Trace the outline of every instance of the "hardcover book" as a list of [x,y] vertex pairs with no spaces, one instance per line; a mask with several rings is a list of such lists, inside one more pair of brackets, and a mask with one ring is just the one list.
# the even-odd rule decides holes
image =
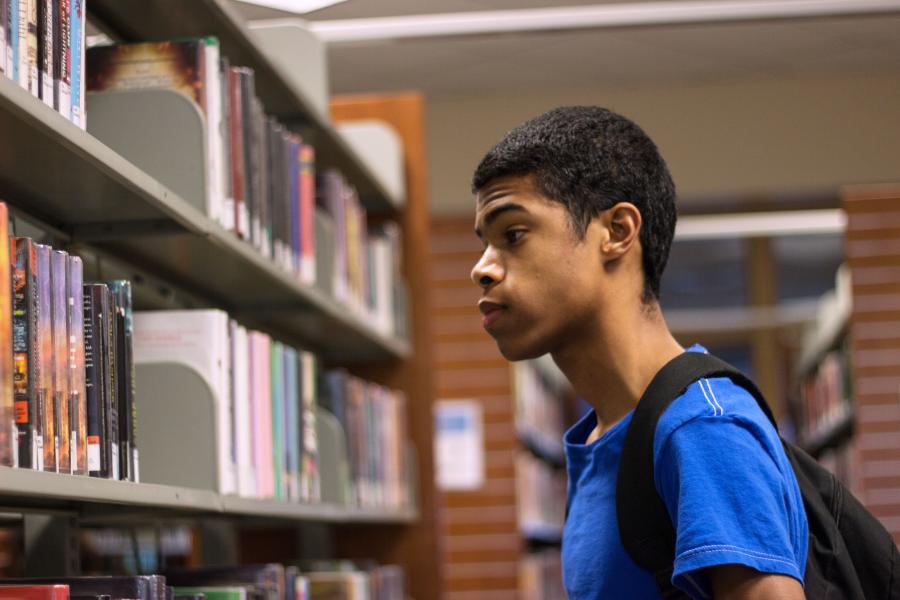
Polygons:
[[40,97],[48,107],[55,108],[54,95],[54,46],[55,42],[54,21],[54,9],[59,7],[55,0],[38,0],[38,73]]
[[53,355],[52,365],[54,385],[53,394],[56,434],[58,440],[57,457],[57,471],[64,473],[72,473],[71,452],[71,430],[68,381],[68,370],[69,356],[67,323],[68,301],[66,276],[69,256],[65,251],[53,250],[51,254],[51,285],[52,295],[51,310],[52,318],[51,323]]
[[38,315],[37,248],[30,238],[19,237],[11,239],[11,249],[15,262],[14,277],[13,317],[14,391],[15,414],[18,442],[18,461],[21,468],[43,470],[43,413],[40,409],[41,387],[41,369]]
[[69,600],[69,586],[57,584],[37,585],[5,585],[0,585],[0,600]]
[[131,282],[126,280],[115,280],[107,283],[110,294],[115,297],[117,308],[116,320],[117,342],[116,351],[118,370],[117,396],[118,400],[120,462],[121,478],[138,482],[138,454],[135,431],[137,419],[135,397],[135,380],[133,354],[133,323]]
[[[85,57],[86,51],[85,0],[61,0],[61,2],[68,2],[70,7],[70,38],[69,49],[71,81],[68,91],[61,82],[60,91],[60,110],[64,116],[70,116],[73,122],[84,130],[86,126],[86,118],[85,101],[86,79],[85,74],[86,62]],[[69,115],[65,114],[65,106],[67,94],[70,98],[71,109]]]
[[71,119],[71,90],[73,61],[72,56],[72,13],[70,4],[71,0],[54,0],[56,17],[55,26],[55,50],[53,63],[54,75],[54,89],[57,110],[67,119]]
[[69,405],[70,409],[72,472],[79,475],[88,475],[87,454],[87,416],[85,350],[83,300],[83,265],[80,257],[70,256],[68,260],[67,287],[68,372]]
[[105,312],[104,305],[106,286],[102,284],[85,284],[83,288],[84,355],[85,375],[85,390],[87,414],[87,455],[89,476],[109,478],[110,474],[110,460],[108,427],[108,419],[104,404],[104,391],[106,386],[104,379],[105,346],[101,316]]
[[20,61],[20,83],[36,97],[40,96],[39,84],[38,45],[38,33],[39,29],[38,18],[38,0],[20,0],[20,7],[24,4],[26,10],[20,19],[20,28],[24,23],[24,31],[20,29],[20,46],[21,50]]
[[51,247],[37,243],[37,317],[40,370],[40,389],[38,397],[38,410],[41,416],[43,427],[43,462],[45,471],[57,471],[57,460],[59,441],[56,424],[57,420],[55,409],[55,372],[52,321]]
[[12,263],[10,242],[8,232],[8,211],[5,203],[0,202],[0,465],[13,466],[17,463],[16,457],[18,449],[17,438],[18,431],[14,414],[14,364],[12,348],[13,341],[12,286]]

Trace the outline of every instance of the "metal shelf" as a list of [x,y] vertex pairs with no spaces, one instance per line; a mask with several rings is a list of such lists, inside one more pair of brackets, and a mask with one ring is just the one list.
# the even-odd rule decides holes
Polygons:
[[315,146],[317,167],[322,168],[334,167],[341,171],[356,188],[365,207],[372,213],[394,213],[400,205],[401,199],[392,197],[330,123],[328,115],[321,114],[308,99],[303,91],[290,84],[279,68],[265,57],[241,19],[225,0],[92,0],[88,7],[91,15],[127,41],[163,40],[190,37],[213,36],[218,37],[223,55],[228,57],[231,64],[251,67],[255,73],[256,90],[267,112],[287,125],[301,127],[305,139]]
[[305,504],[273,500],[260,500],[220,495],[212,491],[173,486],[112,480],[11,468],[0,466],[0,507],[27,512],[56,511],[73,512],[96,521],[104,519],[141,518],[151,515],[174,517],[205,515],[218,515],[279,520],[348,523],[403,524],[414,522],[418,517],[417,509],[411,507],[403,509],[362,509],[325,503],[319,504]]
[[150,176],[7,79],[0,76],[0,138],[16,141],[14,151],[0,152],[0,199],[63,233],[76,243],[87,243],[164,278],[176,286],[231,311],[237,317],[284,340],[318,352],[329,361],[352,362],[401,358],[409,353],[408,343],[379,334],[360,318],[319,291],[298,281]]

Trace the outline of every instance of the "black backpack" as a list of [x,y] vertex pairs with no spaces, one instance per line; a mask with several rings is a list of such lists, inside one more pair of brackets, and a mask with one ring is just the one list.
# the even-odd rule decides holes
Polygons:
[[[786,454],[793,468],[803,499],[809,526],[809,548],[804,583],[806,597],[815,600],[849,600],[900,599],[900,564],[897,547],[889,533],[833,475],[802,450],[782,439]],[[672,401],[683,394],[689,385],[702,378],[727,377],[752,394],[767,417],[775,424],[771,410],[759,390],[747,377],[730,365],[708,354],[696,352],[685,352],[666,364],[653,379],[636,407],[625,438],[617,482],[616,499],[617,516],[621,539],[629,555],[640,566],[652,574],[664,599],[689,598],[671,584],[675,551],[675,533],[666,508],[655,487],[653,472],[653,439],[658,421]]]

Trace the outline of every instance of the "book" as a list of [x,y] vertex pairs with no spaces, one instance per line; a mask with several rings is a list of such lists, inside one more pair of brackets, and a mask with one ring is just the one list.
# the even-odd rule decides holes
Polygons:
[[371,597],[369,593],[370,583],[369,577],[364,573],[356,571],[344,571],[342,572],[312,572],[305,575],[309,578],[310,599],[315,600],[367,600]]
[[7,64],[8,48],[7,44],[8,36],[8,19],[10,0],[0,0],[0,74],[7,74]]
[[257,498],[272,498],[275,494],[274,471],[272,458],[273,454],[273,442],[271,430],[272,417],[271,388],[271,341],[268,335],[258,332],[250,332],[250,383],[254,430],[253,435],[254,458],[257,481]]
[[39,67],[38,62],[38,4],[40,0],[20,0],[20,10],[24,4],[25,12],[20,17],[20,83],[36,97],[40,96],[38,71]]
[[[207,143],[206,170],[207,194],[197,207],[212,218],[220,219],[222,207],[222,143],[219,123],[222,117],[218,76],[218,41],[214,38],[195,38],[173,41],[149,42],[91,47],[86,53],[87,90],[94,91],[142,89],[170,89],[184,94],[198,105],[206,121]],[[208,59],[213,61],[208,70]]]
[[76,65],[72,59],[72,40],[73,36],[72,21],[72,8],[71,4],[75,0],[54,0],[56,17],[55,32],[54,77],[53,83],[54,87],[55,107],[64,117],[71,120],[72,116],[71,98],[72,100],[71,88],[73,77],[73,66],[80,68],[80,64]]
[[0,584],[30,585],[39,584],[50,584],[67,585],[72,596],[92,596],[105,595],[115,599],[144,600],[166,600],[165,583],[165,578],[158,575],[142,575],[140,576],[105,576],[49,577],[0,580]]
[[243,90],[245,86],[243,82],[244,74],[248,70],[235,67],[228,67],[228,82],[229,148],[231,184],[230,188],[232,194],[230,198],[233,202],[233,231],[241,238],[249,240],[249,211],[247,201],[248,192],[246,168],[247,164],[247,150],[245,146],[243,118],[244,113]]
[[318,446],[316,405],[318,376],[315,356],[309,352],[304,351],[299,354],[299,364],[300,378],[299,386],[300,400],[301,436],[300,493],[303,500],[312,502],[319,501],[321,497],[321,486],[318,465]]
[[302,142],[299,153],[300,169],[299,179],[300,211],[299,219],[300,223],[300,269],[301,279],[304,283],[313,284],[317,278],[316,262],[315,215],[316,190],[315,167],[315,152],[312,146]]
[[285,345],[282,356],[282,378],[284,406],[284,465],[286,496],[288,500],[299,501],[303,499],[300,493],[301,431],[301,418],[299,386],[299,360],[297,351]]
[[177,596],[201,594],[207,600],[248,600],[247,588],[236,586],[221,586],[217,587],[207,586],[193,586],[187,587],[183,586],[179,586],[174,589]]
[[10,246],[15,264],[13,279],[14,292],[13,303],[13,334],[12,347],[14,355],[14,396],[18,446],[18,463],[21,468],[43,470],[43,413],[40,409],[41,387],[41,369],[37,295],[37,247],[30,238],[16,237],[11,240]]
[[38,398],[38,409],[43,426],[43,466],[45,471],[57,471],[57,460],[59,441],[56,427],[55,400],[52,321],[51,255],[52,251],[49,246],[37,244],[37,319],[40,368],[39,367],[40,387]]
[[50,274],[52,299],[51,309],[53,400],[57,446],[56,466],[58,472],[72,473],[71,452],[71,430],[68,381],[68,364],[69,360],[67,323],[68,301],[66,276],[69,256],[66,252],[52,249]]
[[239,495],[246,497],[256,497],[257,488],[253,441],[254,431],[254,415],[251,402],[250,341],[246,329],[232,321],[232,393],[235,417],[234,421],[237,470]]
[[66,315],[68,354],[68,386],[70,412],[72,473],[80,475],[88,475],[87,452],[87,416],[83,294],[83,264],[81,258],[76,256],[69,256],[67,265],[66,288],[67,294]]
[[118,308],[116,296],[106,287],[104,310],[102,317],[102,332],[105,338],[104,353],[104,361],[107,384],[105,403],[112,433],[110,440],[110,456],[111,478],[117,480],[122,479],[124,474],[121,468],[121,416],[119,412],[120,403],[119,398],[119,385],[120,373],[118,363],[118,325],[117,320]]
[[193,370],[208,383],[215,402],[216,446],[218,492],[224,494],[237,493],[236,465],[232,462],[231,441],[231,398],[228,361],[229,354],[228,331],[228,315],[221,310],[165,310],[161,311],[135,311],[134,316],[134,362],[138,364],[171,363],[181,364]]
[[20,0],[8,0],[8,9],[6,22],[7,32],[7,47],[6,74],[8,78],[18,83],[19,81],[19,33],[20,29],[19,24],[19,6]]
[[270,347],[271,393],[270,400],[272,405],[271,420],[272,455],[274,479],[274,497],[280,499],[286,498],[286,485],[284,468],[285,428],[286,419],[285,415],[284,384],[282,376],[283,364],[283,345],[279,342],[273,341]]
[[56,108],[54,97],[54,78],[56,73],[55,68],[55,54],[54,47],[57,42],[55,28],[55,17],[54,10],[58,10],[59,3],[55,0],[37,0],[38,17],[38,82],[39,96],[46,105],[52,108]]
[[88,468],[90,476],[108,478],[112,477],[111,460],[112,428],[108,408],[110,400],[108,390],[109,384],[106,366],[106,338],[104,334],[104,318],[109,293],[105,284],[95,284],[83,285],[84,358],[85,370],[85,386],[87,421]]
[[[68,91],[61,82],[60,91],[60,110],[65,117],[69,116],[74,123],[82,129],[86,129],[86,79],[84,71],[86,63],[85,57],[86,49],[86,35],[85,0],[66,0],[70,7],[70,36],[69,51],[71,82]],[[70,112],[66,116],[65,108],[67,94],[71,107]]]
[[12,296],[13,296],[12,261],[14,255],[11,251],[8,226],[8,211],[5,203],[0,202],[0,465],[13,466],[17,465],[18,443],[18,429],[15,414],[14,385],[13,329]]
[[59,584],[31,585],[13,585],[5,584],[0,586],[0,600],[70,600],[69,589],[69,585]]
[[138,453],[136,439],[136,429],[137,413],[135,401],[135,379],[133,355],[133,320],[131,283],[125,279],[106,282],[110,293],[116,300],[116,326],[117,386],[120,475],[123,480],[138,481]]
[[288,599],[285,575],[285,567],[279,564],[267,564],[232,566],[218,566],[183,568],[165,570],[165,575],[169,584],[175,586],[179,593],[184,593],[184,586],[252,586],[261,590],[266,600],[284,600]]

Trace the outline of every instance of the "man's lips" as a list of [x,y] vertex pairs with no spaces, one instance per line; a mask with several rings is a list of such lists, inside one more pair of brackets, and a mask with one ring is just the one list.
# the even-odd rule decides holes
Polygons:
[[490,301],[484,300],[479,302],[478,306],[483,316],[483,327],[487,328],[499,318],[500,318],[506,309],[504,305]]

